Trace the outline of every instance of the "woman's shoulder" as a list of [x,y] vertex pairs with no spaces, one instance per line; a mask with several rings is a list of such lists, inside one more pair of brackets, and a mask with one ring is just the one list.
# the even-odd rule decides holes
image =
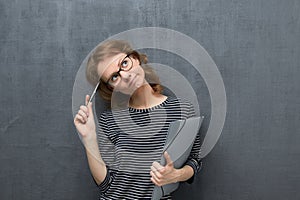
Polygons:
[[188,101],[188,99],[175,96],[168,96],[168,100],[167,98],[168,103],[173,104],[183,105],[184,107],[184,105],[189,106],[193,105],[189,99]]
[[117,115],[117,116],[121,117],[125,115],[127,116],[128,114],[128,110],[126,109],[109,109],[102,111],[99,116],[100,121],[101,119],[103,120],[104,118],[107,122],[108,121],[113,118],[113,117]]
[[187,118],[193,116],[195,112],[195,110],[193,104],[187,99],[174,96],[170,96],[172,97],[168,97],[168,101],[165,107],[169,112],[177,116],[179,115],[184,117],[182,118]]

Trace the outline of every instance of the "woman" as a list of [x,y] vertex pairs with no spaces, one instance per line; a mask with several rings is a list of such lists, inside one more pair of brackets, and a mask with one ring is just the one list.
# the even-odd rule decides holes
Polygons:
[[[99,119],[99,130],[97,134],[92,109],[92,104],[89,100],[90,96],[86,95],[86,105],[82,105],[74,119],[74,123],[86,148],[86,152],[90,169],[94,179],[101,191],[100,199],[151,199],[153,189],[155,185],[160,186],[177,182],[192,182],[193,178],[200,168],[200,146],[199,135],[195,141],[191,153],[185,165],[179,169],[175,169],[172,161],[167,152],[163,153],[167,164],[163,167],[159,163],[170,123],[175,120],[190,118],[194,115],[193,106],[189,103],[173,97],[168,97],[162,94],[162,88],[155,73],[147,65],[147,56],[134,51],[126,41],[116,40],[110,40],[98,46],[89,59],[86,72],[88,81],[95,86],[99,82],[100,76],[99,92],[103,99],[114,102],[121,99],[120,94],[129,98],[123,105],[118,104],[117,108],[103,113]],[[161,199],[171,199],[171,195],[166,195]]]

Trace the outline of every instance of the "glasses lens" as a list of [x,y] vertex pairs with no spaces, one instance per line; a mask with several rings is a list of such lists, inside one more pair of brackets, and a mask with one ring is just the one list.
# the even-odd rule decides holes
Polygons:
[[126,56],[121,63],[120,66],[121,71],[129,71],[132,67],[133,64],[131,58],[128,56]]
[[129,56],[128,54],[122,61],[120,64],[119,69],[119,71],[114,73],[108,81],[107,83],[111,86],[115,87],[120,81],[121,80],[120,71],[128,71],[132,69],[133,63],[133,62]]
[[116,86],[121,79],[120,74],[116,72],[117,73],[114,73],[108,81],[108,84],[111,86]]

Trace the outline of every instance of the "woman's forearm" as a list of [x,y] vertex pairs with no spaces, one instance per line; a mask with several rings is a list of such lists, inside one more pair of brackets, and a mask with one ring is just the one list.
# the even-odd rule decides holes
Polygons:
[[177,169],[177,174],[176,172],[177,179],[176,177],[176,182],[182,182],[186,181],[191,178],[194,174],[194,171],[192,167],[188,165],[185,165],[185,166],[179,169]]
[[90,170],[92,175],[94,178],[94,179],[98,185],[104,181],[107,171],[106,166],[103,160],[99,151],[97,140],[96,138],[93,139],[88,140],[90,141],[84,141],[84,145],[86,150],[86,153]]

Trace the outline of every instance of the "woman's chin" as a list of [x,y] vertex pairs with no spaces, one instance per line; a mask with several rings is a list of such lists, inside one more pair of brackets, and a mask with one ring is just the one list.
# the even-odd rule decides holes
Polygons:
[[131,93],[130,91],[131,95],[132,95],[142,89],[146,84],[147,83],[141,82],[136,82],[132,88]]
[[146,84],[141,80],[137,80],[134,86],[135,86],[136,90],[137,89],[143,86],[144,85]]

